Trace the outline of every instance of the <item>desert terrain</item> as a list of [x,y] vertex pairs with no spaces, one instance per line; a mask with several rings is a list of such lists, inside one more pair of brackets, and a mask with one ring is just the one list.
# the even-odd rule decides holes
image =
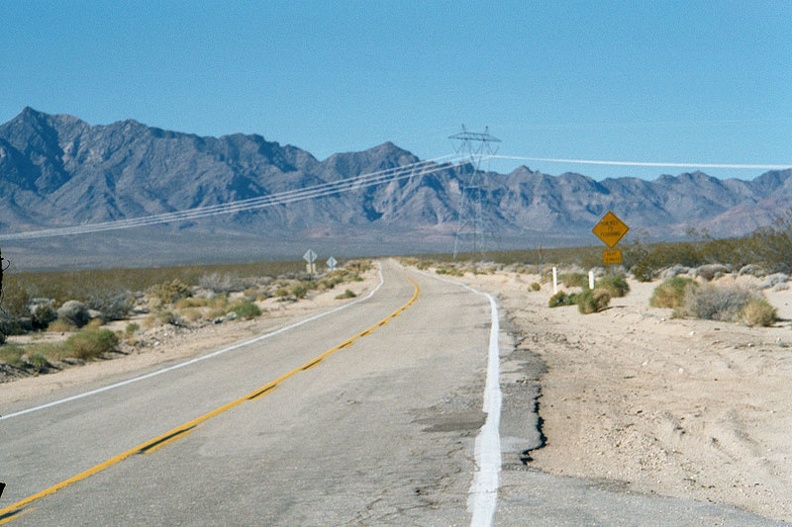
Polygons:
[[[649,297],[659,282],[641,283],[630,280],[631,291],[626,297],[613,299],[605,312],[582,316],[575,306],[547,308],[553,286],[545,283],[538,292],[530,287],[540,277],[506,270],[485,274],[468,273],[457,279],[497,296],[505,329],[513,334],[517,347],[538,356],[547,367],[540,380],[539,411],[546,445],[531,452],[528,469],[598,481],[643,494],[680,497],[732,505],[774,519],[792,521],[792,330],[792,290],[766,291],[767,297],[778,310],[780,321],[770,328],[752,328],[735,323],[673,318],[671,310],[649,307]],[[125,350],[126,356],[66,369],[55,374],[18,379],[0,385],[0,404],[22,401],[69,387],[94,385],[125,374],[193,356],[245,339],[353,300],[336,300],[337,291],[328,291],[291,304],[271,299],[263,307],[267,315],[251,321],[239,321],[190,329],[166,326],[147,330],[138,345]],[[378,274],[372,269],[359,281],[348,286],[361,298],[378,285]]]
[[[792,521],[792,363],[792,290],[765,291],[780,319],[773,327],[749,327],[736,323],[672,318],[672,310],[649,307],[649,298],[659,282],[639,283],[630,279],[631,292],[623,298],[614,298],[606,311],[582,316],[575,306],[547,308],[552,286],[545,283],[539,292],[528,287],[540,277],[503,272],[490,275],[465,275],[464,282],[497,295],[508,327],[519,341],[519,347],[537,354],[548,368],[541,378],[539,409],[547,445],[532,452],[530,466],[549,473],[597,480],[643,494],[679,497],[733,505],[772,519]],[[736,280],[727,276],[720,280],[731,282]]]

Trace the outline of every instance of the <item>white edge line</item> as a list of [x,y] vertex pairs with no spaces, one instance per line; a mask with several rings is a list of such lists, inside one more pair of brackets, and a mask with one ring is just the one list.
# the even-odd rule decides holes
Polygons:
[[268,339],[281,333],[288,331],[370,299],[380,288],[384,282],[381,265],[378,268],[379,284],[366,296],[328,311],[317,314],[271,332],[245,341],[239,342],[205,355],[165,368],[107,386],[27,409],[1,416],[0,421],[9,419],[91,396],[144,380],[206,360],[245,346]]
[[465,288],[477,295],[486,297],[490,303],[491,321],[488,350],[488,360],[483,405],[483,410],[487,415],[485,422],[476,438],[474,452],[476,468],[468,494],[468,511],[472,513],[471,527],[492,527],[497,506],[502,460],[501,442],[499,433],[502,399],[500,385],[499,314],[496,300],[491,294],[479,291],[464,283],[435,276],[424,272],[418,271],[428,277],[453,284]]

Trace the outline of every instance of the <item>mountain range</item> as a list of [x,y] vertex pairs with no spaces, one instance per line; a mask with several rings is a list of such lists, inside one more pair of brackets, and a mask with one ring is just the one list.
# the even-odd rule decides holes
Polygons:
[[[132,120],[93,126],[73,116],[48,114],[27,108],[0,127],[0,242],[5,253],[12,246],[34,266],[85,264],[90,254],[99,265],[179,262],[201,257],[214,260],[290,256],[309,246],[319,247],[326,254],[396,254],[408,252],[451,252],[459,222],[468,222],[471,189],[480,197],[484,233],[501,248],[598,243],[590,230],[609,209],[631,227],[629,236],[642,235],[652,241],[682,237],[691,227],[717,237],[741,236],[770,223],[789,209],[792,202],[792,170],[769,171],[752,180],[718,179],[699,172],[660,176],[652,181],[635,178],[594,179],[574,172],[552,176],[521,166],[507,175],[490,172],[474,178],[470,164],[438,164],[425,161],[389,142],[361,152],[339,153],[321,161],[300,148],[266,140],[258,135],[233,134],[219,138],[162,130]],[[205,210],[247,200],[291,195],[307,197],[310,189],[340,189],[315,198],[199,218],[187,216],[169,223],[91,234],[64,235],[29,240],[13,239],[14,234],[171,214],[189,210]],[[401,167],[416,167],[405,178],[393,178],[371,186],[345,184],[363,175],[389,172]]]

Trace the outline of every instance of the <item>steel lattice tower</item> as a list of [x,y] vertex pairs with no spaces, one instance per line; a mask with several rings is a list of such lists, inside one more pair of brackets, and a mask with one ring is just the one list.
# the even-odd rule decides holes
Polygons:
[[490,135],[487,127],[483,133],[469,132],[462,124],[462,132],[449,136],[450,140],[456,144],[456,154],[464,153],[468,155],[472,171],[467,179],[460,188],[459,217],[455,239],[453,257],[457,257],[464,242],[472,243],[472,253],[484,255],[485,249],[484,239],[485,233],[483,200],[487,190],[485,174],[479,169],[483,160],[492,156],[497,150],[497,144],[502,141]]

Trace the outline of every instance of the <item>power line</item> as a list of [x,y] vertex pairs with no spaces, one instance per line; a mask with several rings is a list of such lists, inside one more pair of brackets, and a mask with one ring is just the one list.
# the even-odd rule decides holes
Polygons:
[[792,168],[792,163],[787,165],[757,164],[733,164],[709,163],[656,162],[622,161],[596,160],[591,160],[560,158],[527,157],[523,156],[491,155],[489,159],[498,159],[527,161],[597,165],[624,166],[651,167],[701,168],[745,169],[776,170],[783,170]]
[[292,190],[223,204],[121,220],[19,233],[0,235],[0,240],[19,240],[102,232],[189,220],[259,209],[329,196],[335,194],[379,185],[445,170],[461,161],[460,156],[448,155],[433,159],[387,169],[333,182],[324,183],[301,189]]

